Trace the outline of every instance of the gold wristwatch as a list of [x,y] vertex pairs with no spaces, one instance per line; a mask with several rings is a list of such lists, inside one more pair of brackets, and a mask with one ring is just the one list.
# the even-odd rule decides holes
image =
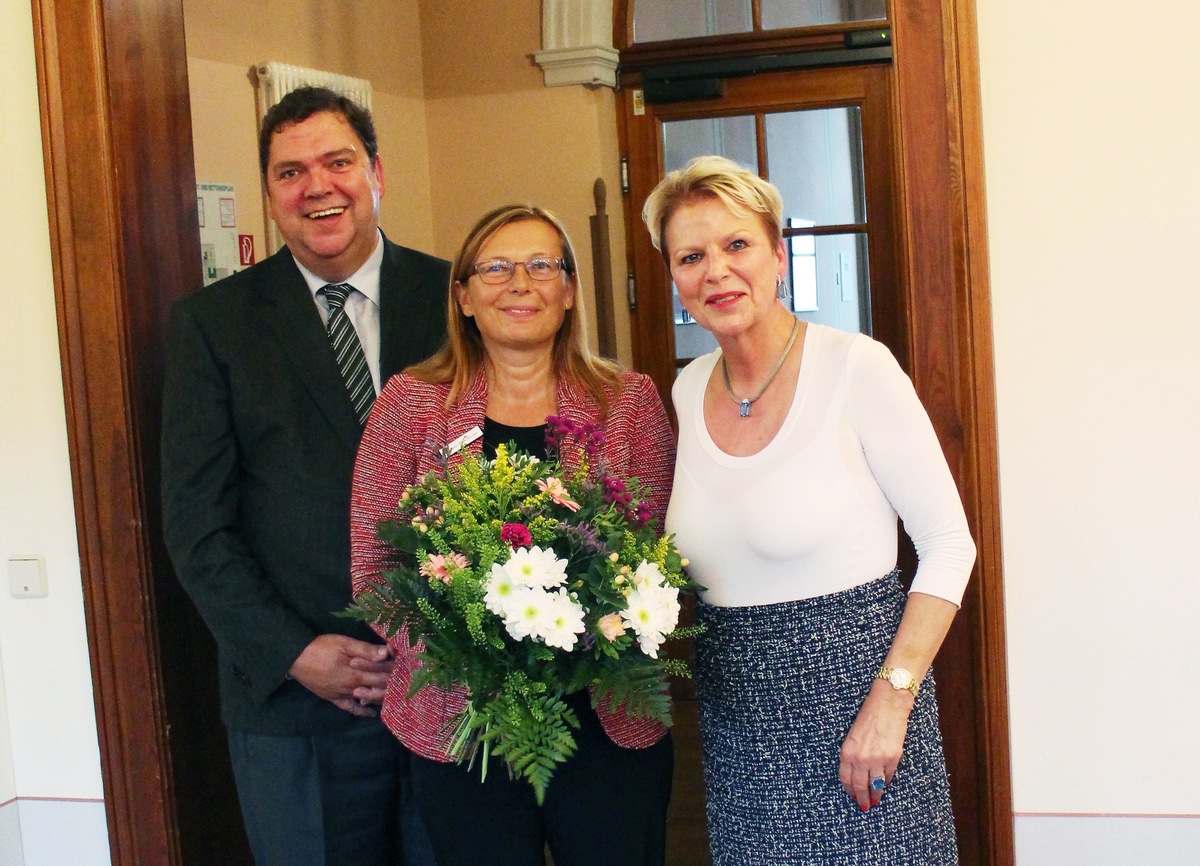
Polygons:
[[908,690],[915,697],[919,692],[920,684],[907,669],[898,667],[894,668],[883,666],[876,675],[876,679],[886,680],[895,690]]

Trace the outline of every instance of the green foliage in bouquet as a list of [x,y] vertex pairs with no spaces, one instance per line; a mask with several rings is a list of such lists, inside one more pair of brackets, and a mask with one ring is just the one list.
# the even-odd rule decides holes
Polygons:
[[[696,634],[697,627],[679,628],[679,594],[699,588],[684,573],[685,562],[671,540],[649,526],[650,511],[637,481],[607,475],[599,453],[603,434],[594,427],[551,416],[547,421],[548,460],[542,461],[501,445],[494,460],[468,458],[452,468],[445,462],[402,495],[395,519],[380,521],[379,538],[398,552],[397,566],[385,571],[380,582],[358,595],[347,614],[381,626],[390,637],[406,626],[411,644],[419,647],[420,668],[413,673],[409,697],[428,684],[446,690],[465,686],[469,704],[453,723],[448,752],[454,759],[472,761],[481,754],[484,774],[491,754],[502,758],[514,774],[530,781],[540,805],[556,766],[573,754],[579,721],[563,696],[590,687],[594,706],[671,724],[668,675],[690,676],[686,662],[658,656],[664,640]],[[578,462],[568,470],[558,458],[565,446],[578,449]]]

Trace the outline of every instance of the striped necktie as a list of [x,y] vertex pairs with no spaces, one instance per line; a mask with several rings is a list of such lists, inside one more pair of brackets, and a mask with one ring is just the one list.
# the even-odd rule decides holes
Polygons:
[[348,284],[325,285],[320,291],[326,296],[329,309],[327,331],[344,382],[359,421],[364,424],[375,399],[374,387],[360,340],[345,310],[346,299],[355,289]]

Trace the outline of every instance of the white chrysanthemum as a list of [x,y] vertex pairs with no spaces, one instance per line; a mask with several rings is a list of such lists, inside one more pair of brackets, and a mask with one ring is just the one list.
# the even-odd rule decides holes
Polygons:
[[569,596],[565,588],[561,588],[550,595],[550,606],[542,639],[548,646],[557,647],[569,651],[573,650],[578,640],[578,636],[585,631],[583,607]]
[[552,620],[554,609],[553,594],[537,588],[514,586],[505,606],[505,628],[514,639],[519,640],[529,637],[539,640],[543,639]]
[[632,577],[632,581],[635,586],[640,586],[647,584],[657,587],[663,586],[665,582],[665,578],[657,564],[643,559],[638,566]]
[[558,558],[551,549],[544,550],[536,545],[528,548],[519,548],[514,551],[503,567],[515,585],[545,589],[554,589],[565,585],[567,581],[566,569],[567,561]]
[[490,574],[485,589],[484,603],[488,610],[500,617],[506,616],[513,593],[516,588],[512,579],[504,567],[498,564],[492,564]]
[[652,658],[658,658],[658,650],[665,638],[676,626],[680,611],[677,588],[654,584],[649,580],[644,580],[640,585],[636,585],[628,597],[627,607],[621,614],[623,621],[637,635],[641,651]]

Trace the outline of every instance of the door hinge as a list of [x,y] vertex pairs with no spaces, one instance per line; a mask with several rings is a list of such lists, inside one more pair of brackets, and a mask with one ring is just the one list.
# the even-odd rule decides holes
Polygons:
[[627,295],[628,307],[630,311],[635,311],[637,302],[636,295],[636,283],[634,274],[630,272],[627,277]]
[[629,174],[629,165],[627,156],[620,157],[620,180],[622,193],[627,195],[630,191]]

